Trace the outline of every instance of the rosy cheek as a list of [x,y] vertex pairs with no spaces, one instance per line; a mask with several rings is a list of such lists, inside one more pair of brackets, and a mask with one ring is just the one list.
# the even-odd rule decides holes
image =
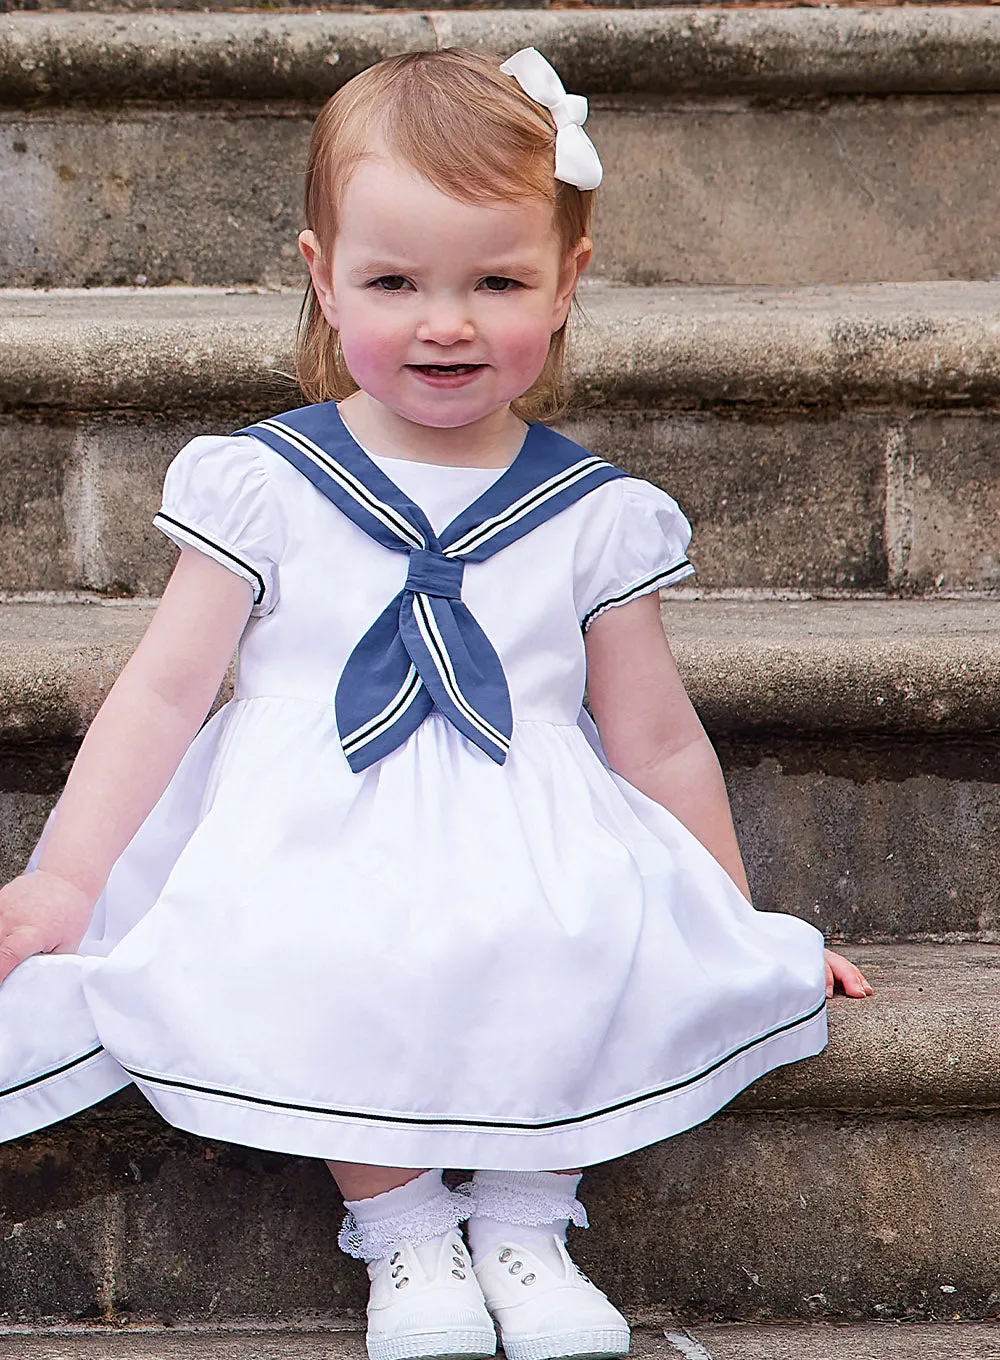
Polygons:
[[549,350],[550,334],[542,328],[529,330],[525,330],[510,336],[506,351],[508,362],[516,371],[530,374],[532,382],[543,366]]
[[356,381],[362,383],[362,375],[377,372],[385,368],[387,363],[392,361],[396,347],[394,340],[394,327],[386,319],[370,313],[362,317],[348,316],[343,319],[341,330],[341,343],[345,361]]
[[361,341],[342,335],[342,350],[346,364],[355,380],[360,386],[365,386],[365,378],[368,374],[378,371],[379,365],[380,346],[373,342],[370,336]]

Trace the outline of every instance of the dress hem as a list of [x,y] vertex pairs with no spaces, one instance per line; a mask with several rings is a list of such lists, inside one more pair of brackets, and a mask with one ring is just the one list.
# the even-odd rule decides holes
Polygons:
[[198,1091],[132,1070],[127,1073],[149,1101],[170,1124],[199,1136],[277,1152],[333,1160],[405,1167],[450,1166],[464,1169],[549,1170],[604,1162],[673,1136],[708,1119],[746,1087],[772,1069],[818,1054],[827,1042],[827,1014],[825,1006],[717,1064],[703,1077],[666,1093],[638,1097],[627,1105],[572,1120],[572,1127],[519,1127],[515,1129],[449,1126],[422,1120],[419,1127],[388,1115],[373,1117],[357,1113],[287,1111],[229,1093]]
[[16,1089],[0,1093],[0,1142],[6,1142],[41,1130],[68,1118],[101,1101],[131,1083],[131,1078],[107,1051],[101,1048],[79,1060],[72,1060],[55,1071],[24,1083]]

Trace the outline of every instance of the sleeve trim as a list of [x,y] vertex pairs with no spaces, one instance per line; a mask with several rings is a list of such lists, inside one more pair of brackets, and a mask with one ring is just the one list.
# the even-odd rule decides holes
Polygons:
[[694,566],[685,558],[667,569],[644,578],[625,591],[602,600],[585,614],[581,622],[582,629],[585,633],[597,617],[609,609],[621,606],[664,586],[673,584],[694,572]]
[[191,546],[207,554],[250,583],[255,591],[254,608],[259,607],[263,603],[266,591],[264,577],[254,566],[225,546],[161,510],[154,517],[153,524],[179,545]]

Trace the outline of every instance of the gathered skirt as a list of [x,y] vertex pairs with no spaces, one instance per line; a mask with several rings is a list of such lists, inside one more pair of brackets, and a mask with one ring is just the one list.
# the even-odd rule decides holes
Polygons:
[[716,862],[676,818],[606,769],[589,726],[523,721],[503,768],[472,747],[438,714],[428,718],[406,744],[359,777],[350,773],[340,751],[331,705],[265,696],[230,702],[198,734],[166,792],[115,866],[79,954],[31,958],[0,987],[0,1138],[13,1138],[67,1116],[133,1081],[167,1121],[201,1135],[283,1152],[382,1165],[551,1170],[599,1162],[677,1133],[705,1119],[765,1071],[821,1051],[827,1037],[822,936],[801,919],[754,911]]

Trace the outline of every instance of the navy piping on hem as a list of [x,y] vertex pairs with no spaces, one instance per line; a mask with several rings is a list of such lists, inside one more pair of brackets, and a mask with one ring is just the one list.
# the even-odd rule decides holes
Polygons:
[[326,1107],[303,1105],[208,1087],[180,1080],[153,1076],[121,1064],[133,1079],[155,1086],[177,1089],[275,1109],[365,1122],[434,1127],[534,1132],[579,1125],[663,1098],[700,1081],[742,1054],[775,1037],[815,1019],[826,1007],[826,999],[805,1015],[778,1027],[742,1045],[695,1074],[652,1092],[629,1098],[589,1113],[540,1122],[509,1122],[481,1119],[402,1115],[331,1109]]
[[29,1079],[11,1087],[0,1090],[0,1099],[13,1095],[40,1084],[64,1073],[88,1061],[105,1051],[103,1045],[98,1045],[96,1048],[81,1056],[65,1063],[38,1076]]
[[254,602],[255,608],[263,602],[265,594],[265,584],[261,573],[249,563],[204,534],[161,510],[154,517],[154,525],[157,520],[163,520],[209,546],[222,555],[240,566],[253,577],[257,584],[257,590]]
[[590,623],[599,613],[608,608],[628,602],[634,596],[651,591],[654,586],[664,585],[676,574],[691,567],[690,561],[685,559],[665,571],[654,575],[637,583],[621,594],[604,599],[586,613],[581,621],[581,628],[585,631]]

